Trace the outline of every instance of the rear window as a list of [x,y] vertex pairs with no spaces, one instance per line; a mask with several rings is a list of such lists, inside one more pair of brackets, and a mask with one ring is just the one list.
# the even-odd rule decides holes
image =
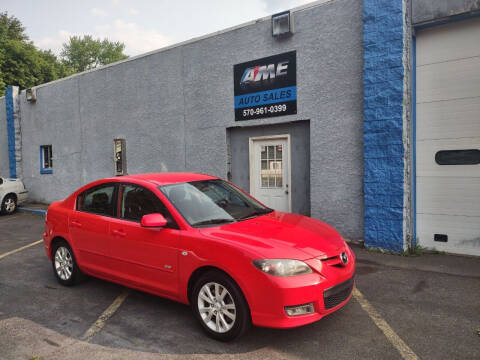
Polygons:
[[107,185],[103,185],[89,189],[80,194],[77,198],[77,210],[80,211],[87,212],[100,215],[114,216],[114,191],[115,187],[112,183]]

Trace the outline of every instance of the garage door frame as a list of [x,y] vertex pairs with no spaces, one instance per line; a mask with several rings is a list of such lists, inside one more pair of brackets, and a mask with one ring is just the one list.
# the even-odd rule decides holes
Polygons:
[[412,26],[411,52],[412,54],[411,79],[411,111],[412,115],[411,138],[411,150],[412,178],[411,189],[412,205],[410,211],[411,211],[412,227],[412,244],[415,248],[418,246],[417,237],[417,193],[416,195],[417,182],[416,167],[417,169],[416,158],[416,130],[417,128],[416,119],[416,54],[417,50],[416,45],[416,36],[417,32],[426,29],[454,23],[480,17],[480,12],[471,13],[458,15],[447,18],[443,18],[426,23],[417,24]]

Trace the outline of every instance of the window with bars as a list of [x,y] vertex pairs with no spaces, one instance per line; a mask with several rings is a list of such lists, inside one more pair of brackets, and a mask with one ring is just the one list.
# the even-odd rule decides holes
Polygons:
[[52,149],[52,145],[44,145],[40,146],[40,173],[43,174],[49,174],[53,173]]

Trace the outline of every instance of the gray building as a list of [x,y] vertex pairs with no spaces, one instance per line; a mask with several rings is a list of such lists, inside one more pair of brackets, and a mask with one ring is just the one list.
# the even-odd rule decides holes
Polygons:
[[123,173],[178,171],[203,172],[229,179],[272,207],[322,219],[337,228],[345,237],[365,240],[366,245],[400,252],[417,245],[451,252],[480,255],[480,175],[479,171],[480,125],[478,116],[480,105],[480,30],[479,5],[477,1],[377,0],[334,0],[315,2],[288,12],[265,18],[33,88],[27,92],[11,86],[0,102],[0,170],[2,176],[22,177],[32,200],[47,203],[64,198],[77,188],[93,180]]

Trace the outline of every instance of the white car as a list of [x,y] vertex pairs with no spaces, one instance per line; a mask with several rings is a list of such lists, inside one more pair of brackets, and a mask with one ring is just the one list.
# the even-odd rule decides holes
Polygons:
[[0,202],[1,206],[0,211],[3,214],[12,214],[17,210],[17,206],[22,203],[26,201],[28,196],[28,192],[25,187],[22,181],[19,179],[4,178],[0,177]]

